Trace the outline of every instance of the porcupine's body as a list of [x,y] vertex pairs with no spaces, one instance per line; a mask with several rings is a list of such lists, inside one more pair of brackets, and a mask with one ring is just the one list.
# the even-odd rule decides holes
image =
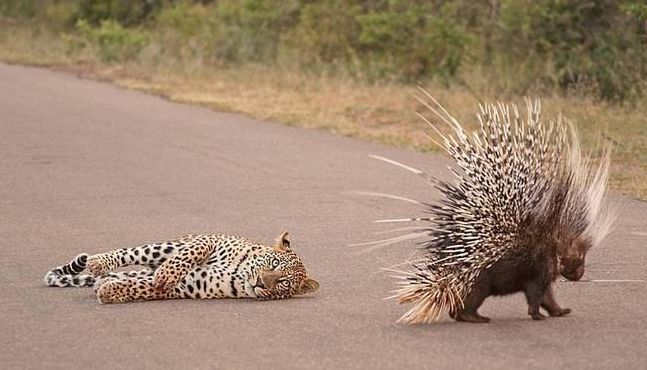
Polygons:
[[422,257],[411,264],[410,270],[393,270],[401,281],[394,295],[402,303],[415,301],[415,306],[400,319],[404,323],[433,322],[445,311],[458,321],[485,322],[490,321],[476,311],[488,296],[525,292],[529,307],[528,312],[535,321],[545,318],[540,312],[541,306],[552,316],[561,316],[569,313],[571,309],[563,309],[555,301],[551,285],[560,273],[569,280],[579,280],[583,274],[586,252],[603,238],[608,231],[611,219],[603,204],[610,155],[607,150],[595,171],[590,171],[589,160],[582,159],[576,134],[560,120],[547,125],[541,121],[539,101],[527,104],[527,117],[521,118],[516,107],[499,104],[482,105],[478,117],[482,128],[469,136],[461,125],[427,94],[435,106],[420,100],[452,129],[452,135],[444,136],[439,130],[443,145],[459,167],[452,170],[457,180],[453,183],[439,181],[417,170],[387,159],[381,159],[402,166],[430,180],[443,196],[437,204],[425,204],[431,217],[406,220],[429,222],[414,235],[431,237],[423,245]]

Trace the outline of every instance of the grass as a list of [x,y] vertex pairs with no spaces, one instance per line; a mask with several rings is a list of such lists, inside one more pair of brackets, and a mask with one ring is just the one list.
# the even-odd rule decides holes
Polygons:
[[[428,138],[431,130],[414,114],[422,108],[413,97],[416,92],[415,86],[389,82],[367,84],[349,78],[318,76],[277,67],[250,65],[233,68],[177,65],[173,66],[152,65],[142,63],[101,64],[91,55],[77,54],[68,56],[65,41],[43,32],[16,27],[8,27],[0,39],[0,60],[11,63],[45,66],[115,83],[120,86],[159,95],[173,101],[210,107],[217,110],[243,113],[260,119],[277,121],[290,125],[326,130],[335,133],[423,151],[435,151],[435,147]],[[612,141],[614,149],[610,184],[612,188],[631,196],[647,200],[647,107],[640,105],[633,107],[608,106],[583,97],[542,97],[545,117],[554,117],[560,112],[576,123],[582,135],[584,146],[594,153],[602,139]],[[471,90],[463,88],[448,88],[431,84],[424,86],[460,120],[473,123],[477,99]],[[482,98],[496,98],[491,94],[482,94]]]

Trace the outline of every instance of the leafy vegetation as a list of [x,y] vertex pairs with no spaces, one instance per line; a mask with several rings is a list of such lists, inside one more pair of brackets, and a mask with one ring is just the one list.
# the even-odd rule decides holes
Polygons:
[[[137,30],[133,30],[125,28],[118,23],[112,20],[101,20],[99,27],[92,27],[84,20],[79,20],[75,26],[83,41],[76,47],[94,47],[97,49],[96,54],[101,61],[106,63],[130,60],[134,59],[147,42],[147,37],[145,33]],[[87,43],[82,42],[87,40]]]
[[235,65],[255,63],[300,69],[317,73],[335,73],[369,81],[413,81],[436,80],[448,85],[459,84],[476,91],[489,90],[503,94],[558,93],[564,95],[586,95],[613,102],[634,102],[644,95],[647,78],[647,5],[641,0],[363,0],[192,0],[4,0],[0,6],[0,14],[15,20],[35,23],[74,42],[70,54],[81,52],[80,45],[89,48],[100,61],[108,63],[132,60],[149,64],[173,62],[192,66]]

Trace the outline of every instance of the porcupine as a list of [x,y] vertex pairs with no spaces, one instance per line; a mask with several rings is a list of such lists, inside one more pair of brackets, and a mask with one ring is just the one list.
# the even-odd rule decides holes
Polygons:
[[560,307],[555,300],[552,284],[560,273],[569,280],[576,281],[582,277],[587,250],[600,243],[609,230],[614,218],[605,201],[611,148],[606,147],[597,165],[582,155],[577,134],[572,124],[565,122],[561,117],[546,124],[541,120],[541,101],[526,99],[526,117],[521,117],[515,104],[480,104],[477,116],[481,128],[468,136],[462,125],[443,108],[431,95],[421,89],[426,97],[418,99],[450,128],[450,134],[444,135],[435,124],[419,114],[441,138],[442,146],[454,160],[457,168],[449,167],[456,178],[454,182],[441,181],[416,169],[382,157],[372,157],[400,166],[426,178],[440,191],[442,199],[435,203],[421,203],[430,217],[381,221],[419,221],[426,222],[414,233],[390,241],[400,241],[421,236],[429,237],[421,245],[421,258],[409,263],[410,269],[390,268],[399,282],[393,296],[401,303],[415,302],[414,306],[400,318],[400,322],[411,324],[436,321],[444,311],[457,321],[488,322],[489,318],[480,315],[477,311],[487,297],[524,291],[528,304],[528,313],[535,321],[544,319],[540,306],[551,316],[564,316],[572,310]]

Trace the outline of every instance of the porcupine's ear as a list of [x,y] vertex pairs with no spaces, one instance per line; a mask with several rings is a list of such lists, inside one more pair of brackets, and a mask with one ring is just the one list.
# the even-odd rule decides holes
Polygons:
[[277,240],[277,244],[275,248],[280,251],[282,252],[286,252],[291,251],[290,247],[289,234],[286,230]]

